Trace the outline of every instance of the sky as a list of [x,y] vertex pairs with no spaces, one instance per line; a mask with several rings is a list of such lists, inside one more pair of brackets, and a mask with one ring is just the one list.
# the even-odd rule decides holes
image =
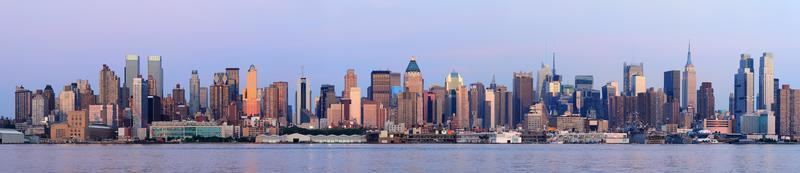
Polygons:
[[[318,95],[319,84],[334,84],[341,89],[347,68],[357,69],[359,86],[365,89],[369,84],[369,72],[375,70],[404,71],[410,56],[416,56],[427,85],[442,84],[446,74],[454,70],[460,72],[467,83],[480,82],[489,83],[495,74],[499,84],[511,85],[513,71],[535,72],[542,63],[551,63],[551,53],[557,54],[557,71],[572,82],[575,75],[594,74],[596,88],[609,81],[622,81],[622,63],[644,63],[648,87],[662,88],[663,71],[682,69],[686,62],[687,47],[690,41],[699,82],[708,81],[714,84],[718,109],[727,109],[728,96],[731,91],[740,53],[749,53],[757,62],[762,52],[774,52],[775,74],[783,83],[800,85],[799,70],[793,68],[792,64],[800,64],[800,33],[800,1],[692,0],[650,1],[628,0],[505,1],[423,0],[392,1],[372,0],[313,1],[303,0],[282,1],[262,0],[145,0],[129,1],[85,0],[79,2],[64,0],[17,1],[0,1],[0,67],[5,73],[0,86],[5,91],[0,94],[0,116],[13,117],[15,86],[22,85],[31,90],[41,89],[49,83],[59,92],[64,85],[79,79],[89,79],[97,95],[99,72],[103,64],[108,64],[118,75],[123,76],[125,54],[162,55],[166,93],[176,84],[188,86],[191,70],[200,70],[201,85],[209,86],[213,72],[223,72],[226,67],[240,67],[242,76],[251,63],[258,67],[258,87],[265,87],[273,81],[289,81],[291,94],[303,66],[315,89],[312,95]],[[146,72],[144,60],[142,72]]]

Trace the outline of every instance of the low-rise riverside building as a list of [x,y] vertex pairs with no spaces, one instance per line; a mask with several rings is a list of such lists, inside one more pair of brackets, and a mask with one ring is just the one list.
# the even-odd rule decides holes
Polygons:
[[234,126],[230,125],[227,125],[227,123],[219,124],[215,122],[207,122],[185,121],[164,121],[160,122],[153,122],[150,127],[150,138],[159,138],[174,139],[183,138],[206,137],[213,137],[226,138],[234,136]]
[[273,143],[271,144],[280,143],[325,143],[336,144],[359,143],[367,143],[366,136],[362,135],[306,135],[300,134],[294,133],[296,134],[284,135],[260,135],[256,137],[256,143]]

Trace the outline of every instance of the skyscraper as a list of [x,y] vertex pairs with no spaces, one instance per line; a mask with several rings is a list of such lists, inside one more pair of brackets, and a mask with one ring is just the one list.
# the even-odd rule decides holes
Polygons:
[[[140,75],[133,79],[132,83],[131,92],[131,107],[133,124],[133,128],[146,128],[149,121],[147,114],[148,114],[148,88],[147,84],[143,78]],[[133,136],[142,136],[140,134],[139,134]]]
[[646,78],[643,76],[639,75],[635,75],[633,78],[633,82],[632,85],[633,89],[632,94],[635,95],[636,95],[647,92],[646,91]]
[[591,91],[593,88],[594,79],[592,75],[577,75],[575,78],[576,91]]
[[78,101],[77,99],[78,95],[73,88],[72,85],[65,85],[62,92],[60,93],[59,94],[59,107],[61,112],[66,112],[78,110]]
[[128,89],[132,88],[133,79],[140,75],[140,67],[139,69],[140,60],[138,55],[126,55],[126,65],[124,70],[125,72],[125,81],[124,86],[128,88]]
[[550,78],[551,74],[551,70],[549,66],[543,63],[542,63],[540,68],[537,73],[537,79],[535,92],[536,90],[537,92],[535,95],[535,101],[537,102],[541,102],[542,100],[543,94],[544,96],[547,91],[548,93],[547,88],[549,87],[549,83],[548,78]]
[[513,104],[513,92],[509,91],[507,87],[503,85],[499,85],[495,90],[496,106],[496,115],[498,118],[497,124],[503,126],[507,129],[512,129],[514,128],[513,124],[516,122],[512,122],[513,116],[513,112],[514,108],[512,102]]
[[348,69],[346,74],[344,78],[345,83],[344,85],[342,97],[351,95],[350,94],[350,88],[354,87],[358,87],[357,81],[357,77],[356,73],[354,69]]
[[186,103],[185,93],[185,89],[181,87],[181,85],[180,84],[176,84],[175,88],[172,91],[172,96],[176,105],[185,105]]
[[240,91],[240,82],[239,73],[240,69],[238,68],[226,68],[226,74],[228,78],[227,82],[228,82],[230,92],[229,97],[230,95],[230,100],[238,103],[239,99]]
[[758,108],[760,110],[772,111],[772,105],[775,101],[774,94],[775,96],[774,83],[774,69],[773,58],[772,53],[765,52],[760,58],[759,79]]
[[[752,64],[752,59],[749,54],[741,54],[740,64],[739,67],[738,72],[735,76],[735,88],[734,93],[735,97],[734,112],[737,121],[740,121],[742,116],[749,114],[754,112],[754,93],[753,95],[754,86]],[[739,132],[739,126],[737,126],[736,132]]]
[[513,85],[513,101],[514,111],[513,116],[512,125],[517,125],[515,124],[521,123],[525,116],[529,112],[530,107],[533,103],[533,80],[532,73],[520,72],[515,72],[513,78],[514,76]]
[[[327,84],[323,84],[320,88],[319,99],[319,103],[317,103],[316,111],[316,115],[321,118],[327,118],[327,111],[331,104],[335,104],[339,103],[339,98],[336,96],[335,87],[334,85]],[[343,99],[349,99],[349,96],[343,96]]]
[[411,57],[410,61],[405,72],[404,81],[404,90],[410,92],[416,93],[420,95],[424,92],[424,81],[422,77],[421,71],[416,61],[416,57]]
[[485,95],[484,108],[485,109],[484,114],[483,123],[483,127],[489,129],[489,130],[493,130],[495,129],[498,122],[498,120],[496,108],[497,108],[496,103],[495,90],[494,88],[490,88],[485,91]]
[[779,95],[776,100],[777,108],[776,112],[777,120],[777,129],[778,135],[785,136],[793,135],[796,133],[792,127],[792,122],[797,120],[793,110],[795,108],[793,104],[794,100],[793,99],[793,89],[791,89],[790,85],[783,85],[779,91],[778,90]]
[[218,120],[222,118],[226,110],[226,106],[230,105],[231,100],[230,93],[230,87],[228,79],[229,79],[226,73],[215,73],[213,79],[213,83],[210,87],[210,105],[209,109],[211,114],[211,118],[214,120]]
[[403,123],[408,128],[415,127],[419,125],[423,124],[423,114],[422,109],[423,105],[422,101],[422,97],[419,93],[405,91],[398,94],[397,99],[398,104],[397,113],[393,120],[397,123]]
[[715,109],[715,104],[714,89],[711,82],[703,82],[700,88],[697,92],[697,109],[696,107],[698,117],[695,119],[699,120],[708,119],[712,119],[714,115]]
[[156,93],[150,93],[150,95],[154,95],[156,96],[163,97],[163,88],[164,90],[163,83],[163,77],[164,79],[162,64],[162,57],[160,56],[148,56],[148,76],[152,76],[152,79],[155,80],[155,86],[150,86],[154,88]]
[[209,88],[207,87],[200,87],[199,91],[199,106],[200,104],[198,111],[199,112],[205,113],[207,110],[209,106]]
[[470,128],[469,102],[468,91],[467,87],[462,85],[455,89],[456,110],[456,114],[454,120],[456,123],[456,129],[468,129]]
[[51,85],[46,85],[44,90],[43,94],[42,94],[45,100],[45,104],[47,105],[45,110],[46,114],[50,114],[52,111],[56,109],[56,105],[55,101],[56,97],[54,90]]
[[483,121],[487,121],[486,116],[486,101],[487,99],[486,90],[483,84],[479,82],[470,85],[468,93],[469,101],[469,105],[470,123],[472,128],[485,128]]
[[297,83],[295,98],[296,100],[294,107],[293,116],[291,122],[295,125],[301,125],[304,121],[303,119],[309,117],[313,107],[312,104],[311,87],[309,79],[303,74],[298,80]]
[[264,104],[263,106],[265,111],[264,116],[265,118],[274,120],[277,124],[272,125],[279,126],[286,126],[288,123],[288,115],[289,111],[288,100],[288,82],[281,82],[274,82],[268,87],[263,90],[265,93],[261,95],[265,98],[262,99]]
[[424,80],[421,73],[421,70],[418,65],[415,57],[412,56],[407,66],[404,76],[403,91],[405,92],[399,97],[404,101],[402,109],[400,107],[400,103],[398,103],[399,115],[405,117],[405,121],[411,122],[406,125],[421,125],[425,122],[423,117],[424,113],[423,95],[424,97]]
[[681,71],[677,70],[672,70],[664,72],[664,91],[666,95],[667,100],[670,101],[680,102],[681,100]]
[[[644,66],[642,62],[638,65],[624,63],[624,69],[623,71],[624,75],[623,80],[624,78],[623,87],[623,93],[628,96],[635,96],[636,94],[636,85],[635,87],[636,76],[639,76],[644,77]],[[640,92],[644,92],[643,90]]]
[[201,108],[200,101],[201,103],[200,94],[200,82],[199,75],[197,70],[192,70],[191,77],[189,83],[190,87],[189,110],[190,114],[193,116],[195,113],[200,112],[200,106]]
[[437,125],[443,125],[447,122],[446,118],[449,117],[446,112],[449,107],[448,106],[447,98],[448,92],[444,87],[437,85],[432,85],[429,90],[430,90],[429,95],[433,95],[432,102],[435,102],[427,108],[426,113],[430,113],[430,123]]
[[45,117],[49,114],[45,111],[48,109],[47,106],[43,92],[42,90],[37,90],[37,91],[33,96],[31,100],[31,125],[36,126],[46,125]]
[[371,83],[370,87],[369,96],[370,100],[372,100],[382,104],[385,108],[389,108],[391,100],[391,72],[389,71],[376,70],[371,72]]
[[31,112],[32,91],[26,89],[22,86],[18,86],[16,89],[15,94],[15,122],[18,123],[23,123],[30,122],[32,110]]
[[460,74],[455,71],[453,71],[446,77],[445,82],[445,87],[448,91],[452,91],[457,89],[459,87],[464,85],[464,81]]
[[100,99],[98,100],[100,104],[106,105],[110,104],[119,105],[119,101],[120,79],[119,77],[115,75],[114,71],[112,71],[108,65],[104,64],[100,72],[99,82],[100,84]]
[[687,62],[684,68],[683,76],[682,95],[682,107],[685,108],[697,108],[697,94],[696,96],[697,86],[696,73],[694,65],[692,64],[691,55],[691,46],[689,46],[689,50],[687,54]]
[[249,117],[256,116],[260,116],[261,112],[260,113],[261,108],[260,107],[258,95],[257,78],[257,71],[255,66],[251,65],[248,70],[246,79],[247,84],[246,89],[244,93],[243,100],[245,103],[245,115]]
[[358,124],[356,125],[360,125],[363,123],[362,120],[362,104],[361,89],[358,87],[351,87],[350,90],[350,95],[348,96],[350,101],[349,110],[349,114],[348,118],[349,122],[352,122]]

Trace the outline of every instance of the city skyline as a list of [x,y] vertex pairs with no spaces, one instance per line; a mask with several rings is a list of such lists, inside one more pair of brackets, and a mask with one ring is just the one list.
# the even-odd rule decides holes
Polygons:
[[[244,69],[254,63],[259,69],[258,87],[262,88],[275,81],[290,82],[290,94],[295,92],[294,84],[303,65],[311,81],[311,89],[316,97],[320,84],[338,85],[341,92],[345,70],[352,68],[357,71],[359,88],[365,89],[369,82],[369,73],[373,70],[404,71],[409,56],[417,56],[427,89],[431,84],[443,85],[445,76],[455,69],[463,76],[465,84],[480,82],[488,84],[495,75],[499,83],[511,87],[513,71],[535,72],[542,63],[549,64],[551,54],[555,52],[558,59],[557,70],[571,84],[575,75],[594,75],[595,89],[605,82],[614,81],[622,82],[622,64],[644,62],[648,88],[662,86],[661,73],[670,70],[681,70],[686,62],[686,45],[691,39],[693,63],[697,71],[697,84],[708,81],[714,84],[717,109],[725,109],[728,100],[725,96],[733,92],[733,76],[736,72],[739,54],[746,53],[758,58],[764,52],[774,52],[775,75],[782,84],[798,84],[800,78],[790,75],[794,71],[788,64],[800,64],[791,45],[797,45],[798,24],[780,16],[800,16],[787,4],[770,2],[723,4],[711,2],[630,3],[621,4],[590,2],[584,7],[568,3],[546,2],[487,3],[467,2],[460,4],[433,1],[430,7],[414,9],[424,3],[398,2],[355,4],[338,3],[312,7],[321,10],[304,14],[278,10],[262,13],[256,6],[302,8],[310,5],[299,2],[225,3],[220,9],[239,9],[233,16],[211,8],[184,9],[185,14],[173,13],[169,8],[180,8],[176,2],[148,2],[132,5],[121,2],[89,2],[98,4],[125,6],[115,13],[106,9],[88,9],[83,13],[74,13],[61,2],[42,4],[27,2],[6,2],[12,5],[0,6],[0,23],[15,23],[1,35],[0,43],[12,62],[0,66],[19,75],[10,75],[1,87],[11,90],[19,84],[31,89],[40,89],[50,84],[60,93],[61,86],[79,79],[88,80],[95,91],[99,91],[97,73],[105,63],[120,77],[124,76],[124,54],[140,55],[140,74],[146,74],[147,55],[163,55],[164,91],[178,84],[188,87],[192,69],[199,69],[200,87],[211,86],[212,74],[233,67]],[[13,99],[1,99],[0,116],[13,117]],[[115,16],[142,26],[159,23],[163,27],[131,27],[126,23],[105,23]],[[682,13],[655,10],[662,6],[673,7],[693,6]],[[553,8],[530,13],[524,9],[536,4]],[[454,4],[452,14],[435,13],[435,9]],[[302,24],[291,23],[282,15],[310,21]],[[60,22],[39,19],[40,15],[65,20]],[[113,35],[103,33],[107,30],[129,33]],[[236,18],[249,13],[264,17]],[[712,9],[713,15],[702,7],[721,5]],[[609,13],[603,17],[589,18],[596,13]],[[73,25],[68,22],[83,22],[92,23],[88,25]],[[587,8],[596,3],[608,8]],[[149,8],[149,5],[163,5],[163,8]],[[626,17],[626,14],[636,14],[642,17]],[[425,14],[439,15],[430,19]],[[60,30],[44,30],[53,26]],[[570,9],[568,13],[559,13],[564,9]],[[154,13],[135,13],[140,10]],[[296,28],[315,28],[302,31]],[[8,91],[5,98],[13,98]],[[641,22],[653,19],[659,22]],[[219,5],[207,2],[198,4]],[[364,14],[374,14],[377,19]],[[587,27],[591,30],[575,30]],[[765,32],[751,32],[756,29]]]

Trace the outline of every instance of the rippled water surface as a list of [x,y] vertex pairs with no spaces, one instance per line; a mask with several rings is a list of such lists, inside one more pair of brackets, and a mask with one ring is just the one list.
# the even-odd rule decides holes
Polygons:
[[0,172],[421,172],[608,172],[796,172],[800,170],[800,146],[790,145],[368,145],[324,145],[318,144],[296,145],[222,144],[186,144],[182,145],[0,145]]

